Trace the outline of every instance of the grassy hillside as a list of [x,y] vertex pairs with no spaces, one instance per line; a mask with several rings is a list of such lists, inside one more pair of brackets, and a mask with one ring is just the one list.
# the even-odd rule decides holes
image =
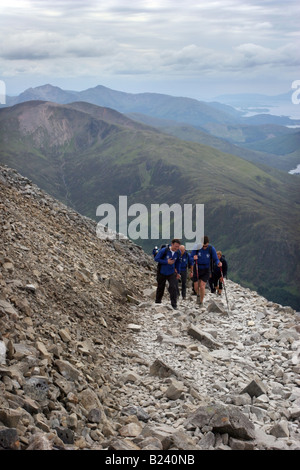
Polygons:
[[[275,161],[275,164],[278,169],[289,170],[293,169],[299,164],[300,160],[300,132],[294,129],[292,133],[287,135],[273,136],[266,140],[262,140],[260,141],[247,143],[246,146],[249,150],[254,149],[265,153],[264,161],[271,164]],[[267,155],[272,154],[275,156],[270,163],[270,156]]]
[[[155,118],[141,114],[136,113],[132,113],[127,116],[140,122],[154,127],[166,133],[177,137],[186,141],[197,142],[240,157],[256,164],[267,165],[281,170],[288,171],[292,168],[296,167],[300,158],[300,147],[297,143],[297,139],[295,135],[295,130],[280,126],[275,125],[255,126],[231,126],[224,125],[212,126],[211,133],[197,128],[191,125],[177,123],[174,121]],[[219,137],[213,134],[219,134]],[[236,141],[238,145],[234,143]]]
[[[113,111],[82,105],[78,108],[41,102],[31,102],[0,110],[0,162],[16,169],[55,196],[89,217],[96,218],[96,208],[102,203],[112,203],[117,208],[120,195],[128,195],[128,204],[141,203],[150,208],[153,203],[205,204],[205,230],[215,247],[225,252],[230,268],[230,277],[257,290],[273,300],[299,308],[299,226],[298,178],[272,169],[266,170],[238,157],[198,143],[186,142],[133,122]],[[148,251],[163,240],[137,241]]]

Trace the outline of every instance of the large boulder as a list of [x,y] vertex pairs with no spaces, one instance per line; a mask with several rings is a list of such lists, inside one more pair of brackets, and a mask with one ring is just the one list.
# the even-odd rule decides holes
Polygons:
[[231,437],[250,440],[255,438],[255,429],[254,425],[237,407],[230,405],[227,406],[222,404],[214,404],[200,407],[187,419],[185,425],[186,428],[190,429],[193,427],[203,429],[210,429],[215,433],[219,433],[221,434],[226,433]]

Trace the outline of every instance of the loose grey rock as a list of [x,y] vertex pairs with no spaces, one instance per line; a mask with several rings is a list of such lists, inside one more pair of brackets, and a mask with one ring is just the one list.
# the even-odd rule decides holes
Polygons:
[[199,340],[202,344],[210,349],[214,349],[220,347],[220,344],[216,341],[215,340],[212,335],[199,329],[197,326],[191,325],[188,330],[188,334],[194,337],[195,339]]
[[188,419],[185,425],[189,427],[192,425],[201,429],[209,426],[214,432],[223,434],[225,433],[233,437],[245,439],[254,439],[255,435],[253,423],[236,407],[228,405],[229,406],[219,405],[200,406]]
[[12,428],[0,428],[0,450],[19,450],[20,446],[19,437],[16,429]]
[[266,388],[260,379],[256,377],[241,391],[242,394],[245,393],[249,394],[252,397],[258,397],[263,394],[266,393]]

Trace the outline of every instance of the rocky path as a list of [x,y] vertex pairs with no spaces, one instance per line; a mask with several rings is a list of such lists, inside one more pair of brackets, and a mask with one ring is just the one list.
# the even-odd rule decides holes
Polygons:
[[[122,368],[118,360],[116,375],[118,384],[119,405],[124,409],[135,409],[148,415],[147,426],[138,421],[130,433],[125,426],[125,431],[133,441],[140,442],[142,436],[148,434],[159,439],[161,443],[164,437],[179,433],[182,441],[181,448],[230,449],[292,449],[299,448],[300,385],[299,366],[300,351],[299,318],[292,309],[269,302],[255,293],[228,280],[226,284],[230,310],[228,312],[226,299],[207,293],[204,307],[199,308],[193,296],[179,302],[178,310],[172,310],[166,294],[162,304],[155,304],[153,300],[155,288],[145,290],[149,300],[133,307],[137,324],[131,324],[127,327],[132,330],[132,343],[127,346],[127,355]],[[198,425],[190,425],[191,417],[201,408],[207,413],[207,405],[221,405],[222,414],[236,409],[250,420],[243,429],[237,430],[230,427],[226,430],[211,426],[210,415]],[[184,439],[181,434],[184,430]]]

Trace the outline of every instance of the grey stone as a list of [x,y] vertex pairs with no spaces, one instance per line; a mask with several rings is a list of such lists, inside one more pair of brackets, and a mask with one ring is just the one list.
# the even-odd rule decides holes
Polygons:
[[28,395],[33,399],[39,401],[43,401],[47,399],[49,387],[47,379],[44,377],[32,376],[30,379],[26,380],[26,382],[23,387],[24,391]]
[[74,442],[74,433],[71,429],[60,427],[55,428],[55,429],[59,438],[61,439],[64,444],[73,444]]
[[184,388],[184,384],[172,378],[171,383],[165,393],[165,396],[170,399],[172,400],[176,400],[180,398],[182,395]]
[[5,343],[2,341],[0,341],[0,365],[6,364],[6,351],[7,351]]
[[53,446],[46,435],[41,433],[36,433],[35,435],[30,438],[29,444],[27,448],[27,450],[36,450],[40,451],[41,450],[46,451],[53,450]]
[[216,438],[215,434],[213,432],[209,431],[201,438],[201,439],[198,444],[199,447],[204,450],[210,450],[215,446]]
[[0,422],[1,422],[6,426],[10,428],[16,428],[22,416],[22,412],[20,410],[8,409],[0,409]]
[[91,408],[88,414],[88,421],[94,423],[99,423],[101,422],[102,412],[103,411],[98,408]]
[[188,330],[188,334],[190,335],[202,343],[202,344],[210,349],[215,349],[221,347],[221,345],[216,341],[215,340],[212,335],[199,329],[197,326],[191,325]]
[[270,430],[270,434],[276,437],[276,438],[280,438],[289,437],[289,432],[288,425],[287,421],[283,420],[281,420],[281,421],[273,426]]
[[122,409],[122,413],[128,416],[132,415],[136,415],[137,417],[140,421],[147,422],[150,418],[149,414],[143,409],[141,407],[137,406],[129,405],[131,406],[126,407]]
[[253,439],[255,436],[253,423],[236,407],[230,405],[226,406],[222,405],[211,405],[199,407],[187,421],[185,425],[193,425],[196,427],[202,428],[209,425],[215,433],[226,433],[230,436],[245,439]]
[[19,450],[20,448],[19,436],[17,430],[13,428],[0,428],[0,449],[9,450]]
[[224,315],[227,315],[227,312],[222,305],[219,304],[213,300],[211,300],[207,308],[208,313],[209,312],[220,313]]
[[11,304],[10,302],[0,299],[0,309],[11,316],[13,319],[17,319],[19,317],[18,313],[15,309]]
[[153,375],[157,375],[162,378],[166,377],[170,377],[171,375],[175,375],[176,377],[177,373],[172,368],[165,364],[162,360],[158,359],[156,359],[152,365],[150,367],[150,374]]
[[56,359],[55,364],[58,368],[61,374],[67,379],[74,381],[78,380],[80,373],[74,366],[67,361],[65,360],[57,360]]
[[256,377],[240,392],[242,393],[240,394],[247,393],[252,397],[258,397],[266,393],[266,388],[262,381],[257,377]]

